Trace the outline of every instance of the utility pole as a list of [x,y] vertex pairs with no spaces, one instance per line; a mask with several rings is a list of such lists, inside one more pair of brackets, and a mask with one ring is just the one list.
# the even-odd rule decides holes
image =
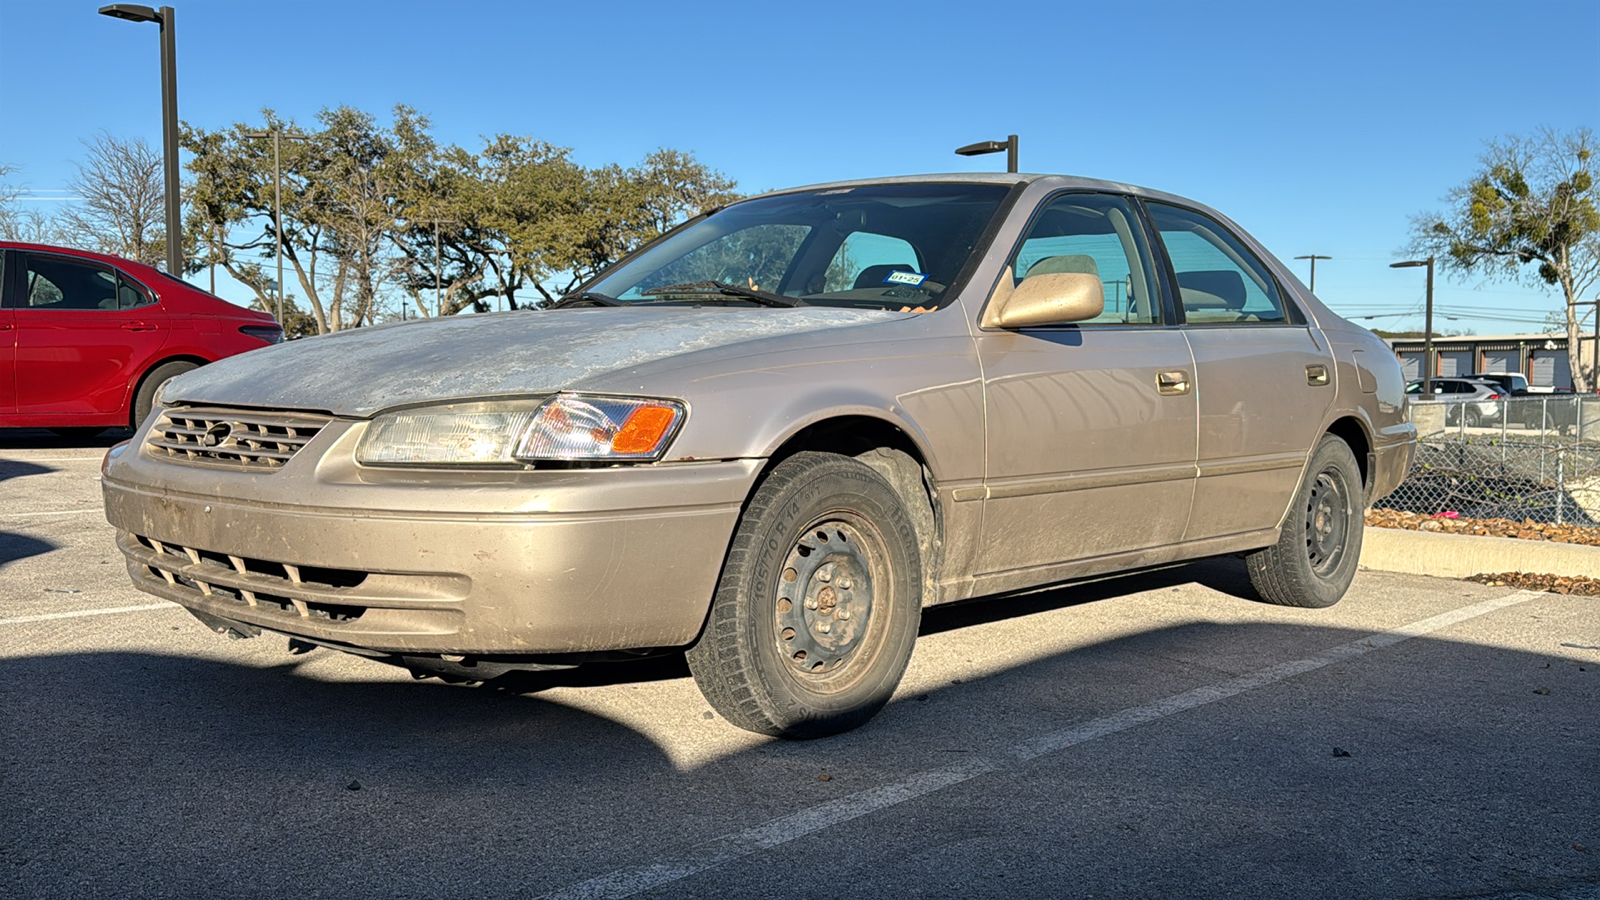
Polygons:
[[273,213],[277,261],[277,317],[280,327],[284,326],[283,239],[281,208],[281,138],[286,137],[292,140],[308,140],[309,136],[297,132],[284,134],[280,126],[275,126],[271,132],[247,132],[242,136],[254,139],[271,137],[273,141],[274,179],[275,184]]
[[1312,293],[1315,294],[1315,269],[1317,260],[1332,260],[1331,256],[1312,254],[1307,255],[1296,256],[1295,259],[1305,259],[1310,260],[1310,280],[1309,287]]

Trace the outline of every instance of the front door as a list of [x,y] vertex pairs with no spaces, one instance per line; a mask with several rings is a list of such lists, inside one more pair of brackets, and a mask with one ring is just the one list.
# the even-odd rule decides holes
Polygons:
[[1102,282],[1106,304],[1102,315],[1088,322],[979,333],[977,340],[985,387],[987,466],[984,524],[977,575],[1007,573],[1172,544],[1182,539],[1189,510],[1195,469],[1197,407],[1192,357],[1181,330],[1173,326],[1151,265],[1147,235],[1130,201],[1117,195],[1075,192],[1056,195],[1036,214],[1005,275],[1018,283],[1034,274],[1065,272],[1094,273]]
[[105,417],[124,410],[136,379],[166,340],[169,330],[166,314],[152,296],[108,266],[76,257],[31,251],[14,254],[21,270],[20,295],[14,305],[17,410],[20,415],[40,414]]

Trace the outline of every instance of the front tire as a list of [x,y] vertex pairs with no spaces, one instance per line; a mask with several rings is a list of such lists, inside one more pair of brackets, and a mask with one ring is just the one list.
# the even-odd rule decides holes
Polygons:
[[922,589],[921,565],[914,526],[893,488],[873,469],[849,457],[803,451],[778,464],[761,484],[739,521],[702,637],[686,654],[698,687],[714,709],[734,725],[762,734],[802,739],[833,735],[862,725],[889,701],[909,662],[920,621]]
[[1323,435],[1311,458],[1307,473],[1276,544],[1246,556],[1246,564],[1252,583],[1263,601],[1279,605],[1307,608],[1326,608],[1338,602],[1349,587],[1358,565],[1363,533],[1364,492],[1356,460],[1346,442],[1332,435]]

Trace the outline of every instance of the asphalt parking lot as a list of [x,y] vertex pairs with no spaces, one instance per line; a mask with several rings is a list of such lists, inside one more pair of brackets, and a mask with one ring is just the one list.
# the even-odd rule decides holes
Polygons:
[[1017,597],[932,610],[896,701],[863,730],[810,743],[778,743],[734,729],[712,715],[679,659],[556,673],[508,691],[413,681],[404,671],[322,649],[293,652],[281,636],[234,642],[213,635],[178,607],[133,591],[99,507],[98,462],[111,439],[77,442],[24,431],[0,433],[0,889],[8,897],[437,897],[1014,896],[1242,898],[1600,898],[1600,617],[1596,600],[1362,571],[1345,601],[1328,611],[1287,610],[1256,603],[1240,562],[1227,558]]

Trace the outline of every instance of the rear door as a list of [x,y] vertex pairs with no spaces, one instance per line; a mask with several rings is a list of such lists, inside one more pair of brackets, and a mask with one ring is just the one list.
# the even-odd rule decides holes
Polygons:
[[13,312],[10,308],[11,298],[8,275],[8,260],[14,254],[11,250],[0,249],[0,415],[13,414],[16,409],[15,384],[15,352],[16,336]]
[[14,304],[17,414],[107,418],[124,412],[134,383],[166,341],[169,332],[167,316],[151,294],[107,265],[62,254],[25,251],[14,254],[20,277],[13,284],[19,293]]
[[1198,478],[1185,541],[1212,538],[1275,528],[1283,516],[1334,397],[1334,363],[1328,343],[1287,299],[1270,270],[1238,236],[1212,217],[1188,208],[1152,202],[1146,204],[1170,264],[1186,323],[1184,330],[1194,355],[1199,406],[1198,439]]

